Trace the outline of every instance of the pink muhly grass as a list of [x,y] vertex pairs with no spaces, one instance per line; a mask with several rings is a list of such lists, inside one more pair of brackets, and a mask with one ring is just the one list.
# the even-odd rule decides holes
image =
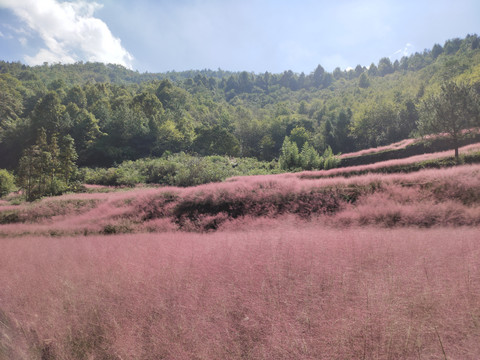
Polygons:
[[237,232],[225,231],[209,234],[173,233],[93,237],[1,239],[0,265],[0,332],[3,355],[7,358],[22,358],[24,354],[39,358],[79,359],[84,358],[152,359],[252,359],[439,358],[476,359],[480,356],[480,336],[479,327],[480,279],[478,230],[473,228],[449,229],[394,229],[356,228],[340,231],[306,223],[301,226],[279,222],[276,227]]
[[[192,231],[204,231],[215,230],[232,221],[243,222],[243,218],[259,217],[274,218],[291,214],[303,219],[308,219],[326,215],[330,219],[340,216],[343,223],[358,223],[358,214],[364,212],[364,224],[386,225],[381,216],[368,216],[379,213],[381,207],[393,216],[392,220],[387,223],[395,225],[417,225],[422,223],[421,216],[425,215],[425,226],[442,225],[474,225],[480,198],[480,165],[466,165],[449,168],[423,170],[413,173],[378,174],[374,173],[347,177],[298,177],[294,174],[271,176],[257,176],[238,178],[234,181],[204,185],[185,189],[170,187],[151,189],[136,189],[120,192],[92,194],[71,194],[44,200],[31,204],[23,204],[12,210],[0,211],[0,236],[16,236],[29,233],[36,234],[56,235],[156,231],[171,231],[177,229]],[[402,221],[397,221],[394,214],[401,207]],[[446,202],[440,215],[434,208]],[[425,211],[430,206],[432,211]],[[377,208],[369,211],[369,207]],[[350,221],[348,214],[352,214]]]
[[[405,139],[395,143],[390,144],[385,146],[381,146],[374,148],[365,149],[355,152],[341,154],[339,158],[345,158],[354,157],[380,152],[392,150],[396,150],[404,148],[412,144],[422,141],[423,140],[418,138],[416,139]],[[446,138],[450,136],[449,134],[445,133],[439,133],[441,134],[426,135],[423,139],[429,140],[441,138]],[[462,134],[471,133],[479,133],[480,129],[470,129],[468,130],[462,130],[461,132]],[[468,145],[466,147],[474,146],[472,148],[479,149],[480,144],[476,144]],[[465,147],[463,148],[465,151]]]
[[341,158],[355,157],[368,154],[391,150],[395,150],[407,147],[407,146],[419,141],[421,141],[418,139],[405,139],[398,142],[389,145],[366,149],[355,152],[341,154],[340,157]]
[[[351,174],[373,172],[384,168],[395,167],[412,164],[424,161],[446,158],[454,156],[454,150],[447,150],[447,151],[432,153],[417,155],[406,158],[382,161],[366,165],[359,165],[342,168],[338,168],[327,170],[307,171],[296,173],[295,175],[301,178],[329,177],[340,176],[348,176]],[[480,143],[476,143],[460,148],[459,151],[464,154],[480,150]]]

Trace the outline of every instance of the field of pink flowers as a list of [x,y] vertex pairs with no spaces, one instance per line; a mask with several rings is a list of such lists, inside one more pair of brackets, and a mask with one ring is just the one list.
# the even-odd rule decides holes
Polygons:
[[431,169],[405,174],[367,174],[355,176],[319,177],[317,172],[233,178],[223,183],[215,183],[188,188],[163,187],[159,188],[141,188],[125,191],[101,193],[73,194],[50,198],[30,204],[0,206],[0,236],[7,237],[27,235],[77,235],[156,232],[180,230],[187,231],[207,231],[244,226],[249,227],[252,220],[261,218],[270,219],[279,219],[286,216],[293,216],[300,222],[314,222],[334,227],[373,225],[383,227],[414,226],[418,227],[480,225],[480,165],[465,165],[442,169]]
[[359,156],[386,151],[392,150],[396,150],[404,148],[419,141],[418,139],[405,139],[398,142],[389,145],[383,146],[381,146],[374,148],[365,149],[354,152],[342,154],[341,153],[340,158],[356,157]]
[[291,219],[283,222],[266,221],[248,230],[227,230],[204,234],[183,232],[77,237],[25,237],[0,239],[0,359],[467,359],[478,359],[480,354],[480,245],[477,228],[385,229],[367,227],[338,230],[311,223],[300,225]]
[[187,188],[161,187],[66,195],[14,206],[5,200],[0,203],[0,359],[115,359],[480,359],[480,165],[464,165],[447,168],[388,174],[365,172],[325,176],[325,172],[317,172],[231,178],[226,182]]

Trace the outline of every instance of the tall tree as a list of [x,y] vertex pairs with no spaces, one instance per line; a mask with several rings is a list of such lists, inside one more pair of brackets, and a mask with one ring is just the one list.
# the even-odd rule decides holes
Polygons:
[[378,66],[378,74],[381,76],[385,76],[385,75],[393,73],[394,69],[392,64],[389,58],[387,57],[383,57],[385,58],[380,59]]
[[65,106],[63,106],[57,93],[53,91],[50,91],[39,101],[35,107],[32,118],[32,124],[36,132],[42,128],[46,130],[47,134],[52,134],[56,132],[62,133],[66,131],[71,124],[69,124],[65,115]]
[[292,170],[298,168],[300,164],[299,151],[296,143],[291,141],[288,136],[286,136],[281,149],[281,153],[279,159],[279,165],[282,170]]
[[437,94],[432,95],[423,101],[420,120],[418,125],[421,135],[439,134],[444,133],[448,135],[455,150],[455,156],[458,161],[459,154],[459,144],[462,139],[470,135],[480,127],[480,98],[477,92],[470,86],[453,82],[446,82],[441,87],[441,91]]
[[74,140],[70,135],[67,135],[62,138],[59,157],[58,161],[59,171],[61,175],[63,180],[68,187],[72,178],[75,174],[77,170],[76,162],[78,157],[75,147]]

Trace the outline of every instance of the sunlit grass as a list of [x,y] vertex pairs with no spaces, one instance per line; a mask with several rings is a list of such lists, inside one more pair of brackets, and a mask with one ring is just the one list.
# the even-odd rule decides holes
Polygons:
[[353,228],[343,231],[325,228],[311,223],[300,226],[294,221],[277,222],[271,220],[270,224],[243,231],[222,231],[207,234],[175,233],[90,237],[1,239],[0,270],[1,357],[6,358],[83,359],[96,358],[111,359],[350,359],[443,358],[443,350],[449,359],[476,359],[480,353],[480,280],[478,228],[398,229]]

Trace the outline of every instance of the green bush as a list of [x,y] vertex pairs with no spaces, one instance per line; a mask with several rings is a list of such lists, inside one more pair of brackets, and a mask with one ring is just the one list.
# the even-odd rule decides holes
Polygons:
[[0,197],[3,197],[7,195],[12,191],[15,189],[15,179],[13,175],[6,170],[4,169],[0,169]]
[[116,167],[107,169],[98,168],[94,169],[85,168],[80,171],[85,183],[91,184],[117,186],[132,186],[138,183],[149,183],[174,186],[193,186],[213,182],[220,182],[229,177],[244,175],[255,175],[276,173],[280,171],[276,162],[263,162],[253,158],[231,158],[227,156],[195,156],[183,153],[179,153],[157,158],[147,158],[134,161],[125,161]]

